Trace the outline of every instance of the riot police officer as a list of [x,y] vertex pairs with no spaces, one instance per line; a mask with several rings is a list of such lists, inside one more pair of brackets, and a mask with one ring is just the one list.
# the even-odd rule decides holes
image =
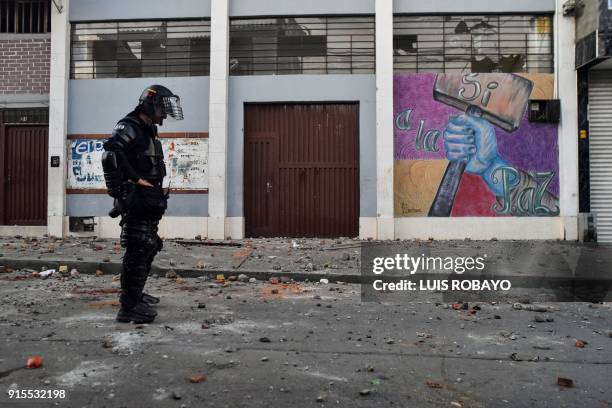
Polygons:
[[115,208],[108,214],[115,217],[121,214],[121,246],[125,248],[121,278],[120,308],[116,320],[120,322],[151,323],[157,314],[151,305],[159,303],[159,299],[143,292],[144,287],[155,255],[162,249],[163,242],[158,235],[158,224],[167,207],[168,192],[164,193],[162,183],[166,173],[162,147],[158,138],[157,127],[169,116],[177,120],[183,120],[183,115],[179,97],[162,85],[153,85],[144,90],[135,109],[117,123],[110,138],[104,143],[104,152],[102,162],[108,194],[115,199]]

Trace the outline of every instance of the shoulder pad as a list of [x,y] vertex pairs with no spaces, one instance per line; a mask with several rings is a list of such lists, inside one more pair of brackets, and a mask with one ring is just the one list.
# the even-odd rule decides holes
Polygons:
[[111,135],[106,144],[115,149],[126,149],[135,141],[141,132],[137,122],[130,118],[124,118],[117,123],[114,128]]

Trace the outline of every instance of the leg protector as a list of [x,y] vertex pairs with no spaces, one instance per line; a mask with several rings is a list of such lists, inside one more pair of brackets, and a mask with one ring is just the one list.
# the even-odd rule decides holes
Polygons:
[[150,263],[155,254],[158,247],[157,242],[157,222],[153,221],[131,218],[128,214],[123,221],[121,237],[121,244],[126,250],[123,260],[123,270],[121,276],[121,283],[122,291],[120,300],[123,308],[130,309],[142,301],[142,292],[148,276]]

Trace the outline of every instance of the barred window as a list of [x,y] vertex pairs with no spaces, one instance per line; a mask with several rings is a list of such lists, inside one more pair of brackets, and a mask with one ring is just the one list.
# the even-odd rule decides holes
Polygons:
[[313,17],[250,19],[231,19],[230,24],[230,75],[302,74],[370,74],[375,72],[375,29],[374,16],[366,17]]
[[476,73],[495,72],[517,72],[552,73],[554,69],[552,17],[548,15],[471,15],[407,16],[394,16],[394,71],[399,72],[472,72]]
[[14,33],[18,34],[25,33],[47,33],[51,31],[51,0],[0,0],[0,33]]
[[109,78],[151,77],[202,76],[210,75],[210,20],[182,20],[180,21],[157,21],[78,23],[72,25],[71,68],[71,79]]

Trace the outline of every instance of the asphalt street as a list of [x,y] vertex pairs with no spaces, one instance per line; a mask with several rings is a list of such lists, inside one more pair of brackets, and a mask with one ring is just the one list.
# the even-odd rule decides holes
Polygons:
[[[541,303],[535,312],[515,305],[516,300],[453,305],[438,292],[411,300],[392,295],[377,302],[362,302],[360,285],[347,283],[292,282],[289,278],[278,283],[241,276],[242,282],[226,275],[224,283],[204,276],[193,278],[160,275],[149,279],[147,290],[161,297],[157,320],[151,325],[116,324],[118,277],[110,273],[73,276],[57,273],[45,280],[31,270],[5,268],[0,277],[0,407],[46,406],[51,407],[424,407],[608,407],[612,402],[612,303]],[[28,400],[8,399],[10,390],[65,390],[66,399]],[[28,357],[39,355],[44,360],[41,368],[25,368]],[[572,380],[571,388],[563,379]]]

